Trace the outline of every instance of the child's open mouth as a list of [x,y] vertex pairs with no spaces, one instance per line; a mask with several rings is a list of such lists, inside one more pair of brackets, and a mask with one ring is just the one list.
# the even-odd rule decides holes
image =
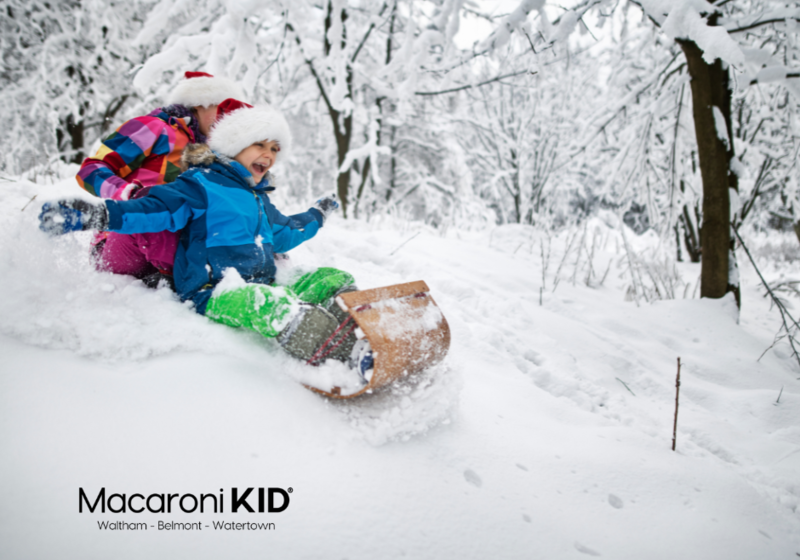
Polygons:
[[257,163],[253,163],[252,166],[254,171],[258,174],[262,174],[266,173],[267,169],[267,166],[263,164]]

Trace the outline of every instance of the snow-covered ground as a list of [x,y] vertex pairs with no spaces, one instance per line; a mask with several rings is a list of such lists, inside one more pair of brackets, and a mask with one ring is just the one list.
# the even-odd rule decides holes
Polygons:
[[[588,225],[582,258],[575,245],[565,260],[568,233],[549,240],[533,228],[510,226],[479,232],[451,229],[444,234],[415,224],[331,220],[318,237],[292,253],[296,266],[335,266],[352,272],[363,289],[424,278],[452,328],[452,346],[445,363],[389,389],[350,401],[330,401],[307,390],[295,381],[307,368],[283,355],[273,342],[210,322],[179,303],[168,290],[148,290],[137,280],[95,272],[87,262],[87,234],[49,240],[35,228],[41,200],[78,192],[70,179],[54,185],[9,180],[0,188],[0,559],[178,558],[471,558],[790,559],[800,553],[800,372],[784,341],[767,351],[780,324],[742,253],[743,309],[739,324],[734,302],[691,299],[699,273],[698,265],[680,265],[679,299],[648,303],[625,293],[631,278],[622,260],[626,239],[633,254],[643,255],[657,240],[626,235],[596,219]],[[99,493],[225,493],[224,513],[78,513],[80,488],[93,498]],[[231,488],[292,488],[289,508],[279,513],[229,513]],[[676,453],[671,450],[677,358],[682,364]],[[213,530],[214,521],[274,523],[272,530]],[[97,521],[145,522],[147,530],[100,530]],[[157,522],[201,522],[201,531],[158,530]],[[795,263],[781,263],[786,275],[799,271]]]

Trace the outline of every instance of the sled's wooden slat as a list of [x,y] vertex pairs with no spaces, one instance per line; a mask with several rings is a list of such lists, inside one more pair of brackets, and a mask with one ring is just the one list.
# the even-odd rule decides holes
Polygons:
[[370,343],[374,356],[374,371],[370,383],[359,392],[346,396],[335,390],[328,392],[316,390],[333,398],[349,398],[387,384],[403,376],[417,373],[443,360],[447,353],[450,343],[450,332],[449,325],[431,296],[424,280],[391,286],[342,294],[340,298],[351,315]]
[[424,281],[416,281],[407,283],[372,289],[361,291],[345,293],[341,297],[350,310],[363,305],[374,303],[382,301],[416,295],[418,293],[426,293],[430,291],[427,285]]

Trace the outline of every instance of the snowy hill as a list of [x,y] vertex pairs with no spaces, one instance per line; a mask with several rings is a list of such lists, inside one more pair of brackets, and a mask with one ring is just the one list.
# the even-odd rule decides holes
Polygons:
[[[682,264],[679,299],[649,303],[625,293],[630,281],[623,259],[626,241],[639,254],[659,240],[621,232],[596,219],[586,226],[593,253],[564,255],[570,232],[550,240],[534,228],[506,226],[484,231],[439,231],[412,224],[331,220],[318,237],[291,253],[294,266],[335,266],[352,272],[363,289],[424,278],[452,328],[453,342],[447,360],[426,374],[366,397],[336,403],[305,390],[297,381],[309,368],[284,356],[273,342],[207,321],[179,303],[168,290],[149,290],[133,279],[93,271],[87,260],[88,234],[50,240],[38,231],[36,219],[42,200],[77,193],[69,178],[55,185],[4,181],[0,193],[0,447],[0,557],[9,559],[172,558],[268,557],[273,558],[513,558],[790,559],[800,553],[800,371],[783,341],[767,352],[780,321],[762,298],[753,268],[740,257],[744,289],[740,324],[734,302],[690,299],[699,271],[698,265]],[[78,513],[80,488],[93,499],[103,487],[109,494],[226,494],[223,513]],[[292,488],[290,505],[280,513],[229,512],[232,488]],[[676,453],[671,447],[678,356],[683,364]],[[213,522],[273,523],[270,529],[214,529]],[[199,530],[158,530],[158,522],[202,523]],[[145,523],[148,529],[100,529],[97,522]]]

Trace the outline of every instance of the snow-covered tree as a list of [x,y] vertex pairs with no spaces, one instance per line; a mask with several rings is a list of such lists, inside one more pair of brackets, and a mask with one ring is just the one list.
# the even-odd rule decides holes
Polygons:
[[[383,184],[378,176],[379,156],[391,154],[390,132],[414,116],[414,97],[425,80],[447,81],[440,70],[453,52],[452,38],[458,28],[458,14],[464,0],[427,1],[377,0],[360,1],[330,0],[321,3],[306,1],[261,3],[209,0],[189,12],[180,0],[162,0],[153,9],[138,40],[142,45],[164,38],[164,47],[149,59],[136,78],[136,85],[156,95],[164,93],[178,78],[183,70],[203,70],[240,80],[256,101],[266,98],[301,120],[310,116],[329,131],[330,144],[335,148],[335,184],[345,213],[364,195],[366,185]],[[322,111],[309,115],[317,101],[321,99]],[[390,175],[385,184],[396,186]],[[328,124],[319,121],[323,111]]]
[[[567,195],[563,172],[558,175],[557,185],[552,181],[554,173],[566,165],[579,130],[584,108],[580,102],[591,91],[595,91],[592,76],[576,68],[563,68],[565,61],[552,62],[550,67],[540,67],[526,44],[507,50],[502,56],[492,57],[490,67],[495,63],[514,77],[485,84],[464,92],[464,109],[453,116],[462,126],[458,139],[469,158],[475,176],[476,188],[497,212],[498,222],[535,224],[546,211],[546,200]],[[494,74],[494,68],[483,72],[485,79]],[[529,50],[525,56],[521,49]]]
[[5,125],[5,133],[0,141],[1,167],[13,173],[56,157],[78,163],[86,154],[86,144],[103,133],[131,95],[129,71],[139,62],[138,54],[130,48],[130,40],[140,25],[145,6],[139,1],[61,0],[4,0],[0,5],[0,47],[4,67],[0,75],[0,115]]
[[[632,4],[644,15],[644,25],[652,26],[659,41],[667,39],[664,49],[674,54],[676,46],[680,48],[681,62],[670,72],[688,74],[697,165],[702,181],[702,221],[699,235],[702,254],[701,296],[720,297],[732,290],[738,296],[738,284],[731,232],[731,192],[738,193],[741,159],[736,158],[736,142],[732,118],[736,83],[742,89],[755,84],[779,80],[790,90],[797,89],[791,80],[800,75],[796,31],[800,8],[781,2],[766,0],[717,0],[713,3],[702,0],[631,0],[624,2],[609,0],[584,0],[565,14],[555,29],[542,17],[539,26],[539,44],[553,43],[556,35],[565,36],[590,12],[601,18],[615,18],[620,8],[625,12]],[[677,100],[676,108],[683,108],[685,95],[675,96],[675,81],[670,82],[665,78],[660,82],[651,84],[657,99],[663,93]],[[676,215],[686,229],[690,228],[691,213],[683,212]],[[646,66],[641,74],[645,75],[651,72]],[[678,118],[675,125],[677,130],[682,125]],[[643,115],[646,121],[652,121],[652,116]],[[685,183],[681,183],[681,193],[685,193]]]
[[800,69],[797,48],[797,19],[800,15],[800,8],[768,0],[719,0],[714,3],[684,0],[680,2],[638,2],[652,22],[681,47],[691,79],[692,106],[700,172],[703,180],[703,198],[701,238],[702,253],[701,296],[720,297],[732,290],[739,297],[730,217],[731,213],[730,192],[738,193],[740,165],[735,158],[735,140],[732,115],[735,80],[748,84],[779,79],[785,80]]

